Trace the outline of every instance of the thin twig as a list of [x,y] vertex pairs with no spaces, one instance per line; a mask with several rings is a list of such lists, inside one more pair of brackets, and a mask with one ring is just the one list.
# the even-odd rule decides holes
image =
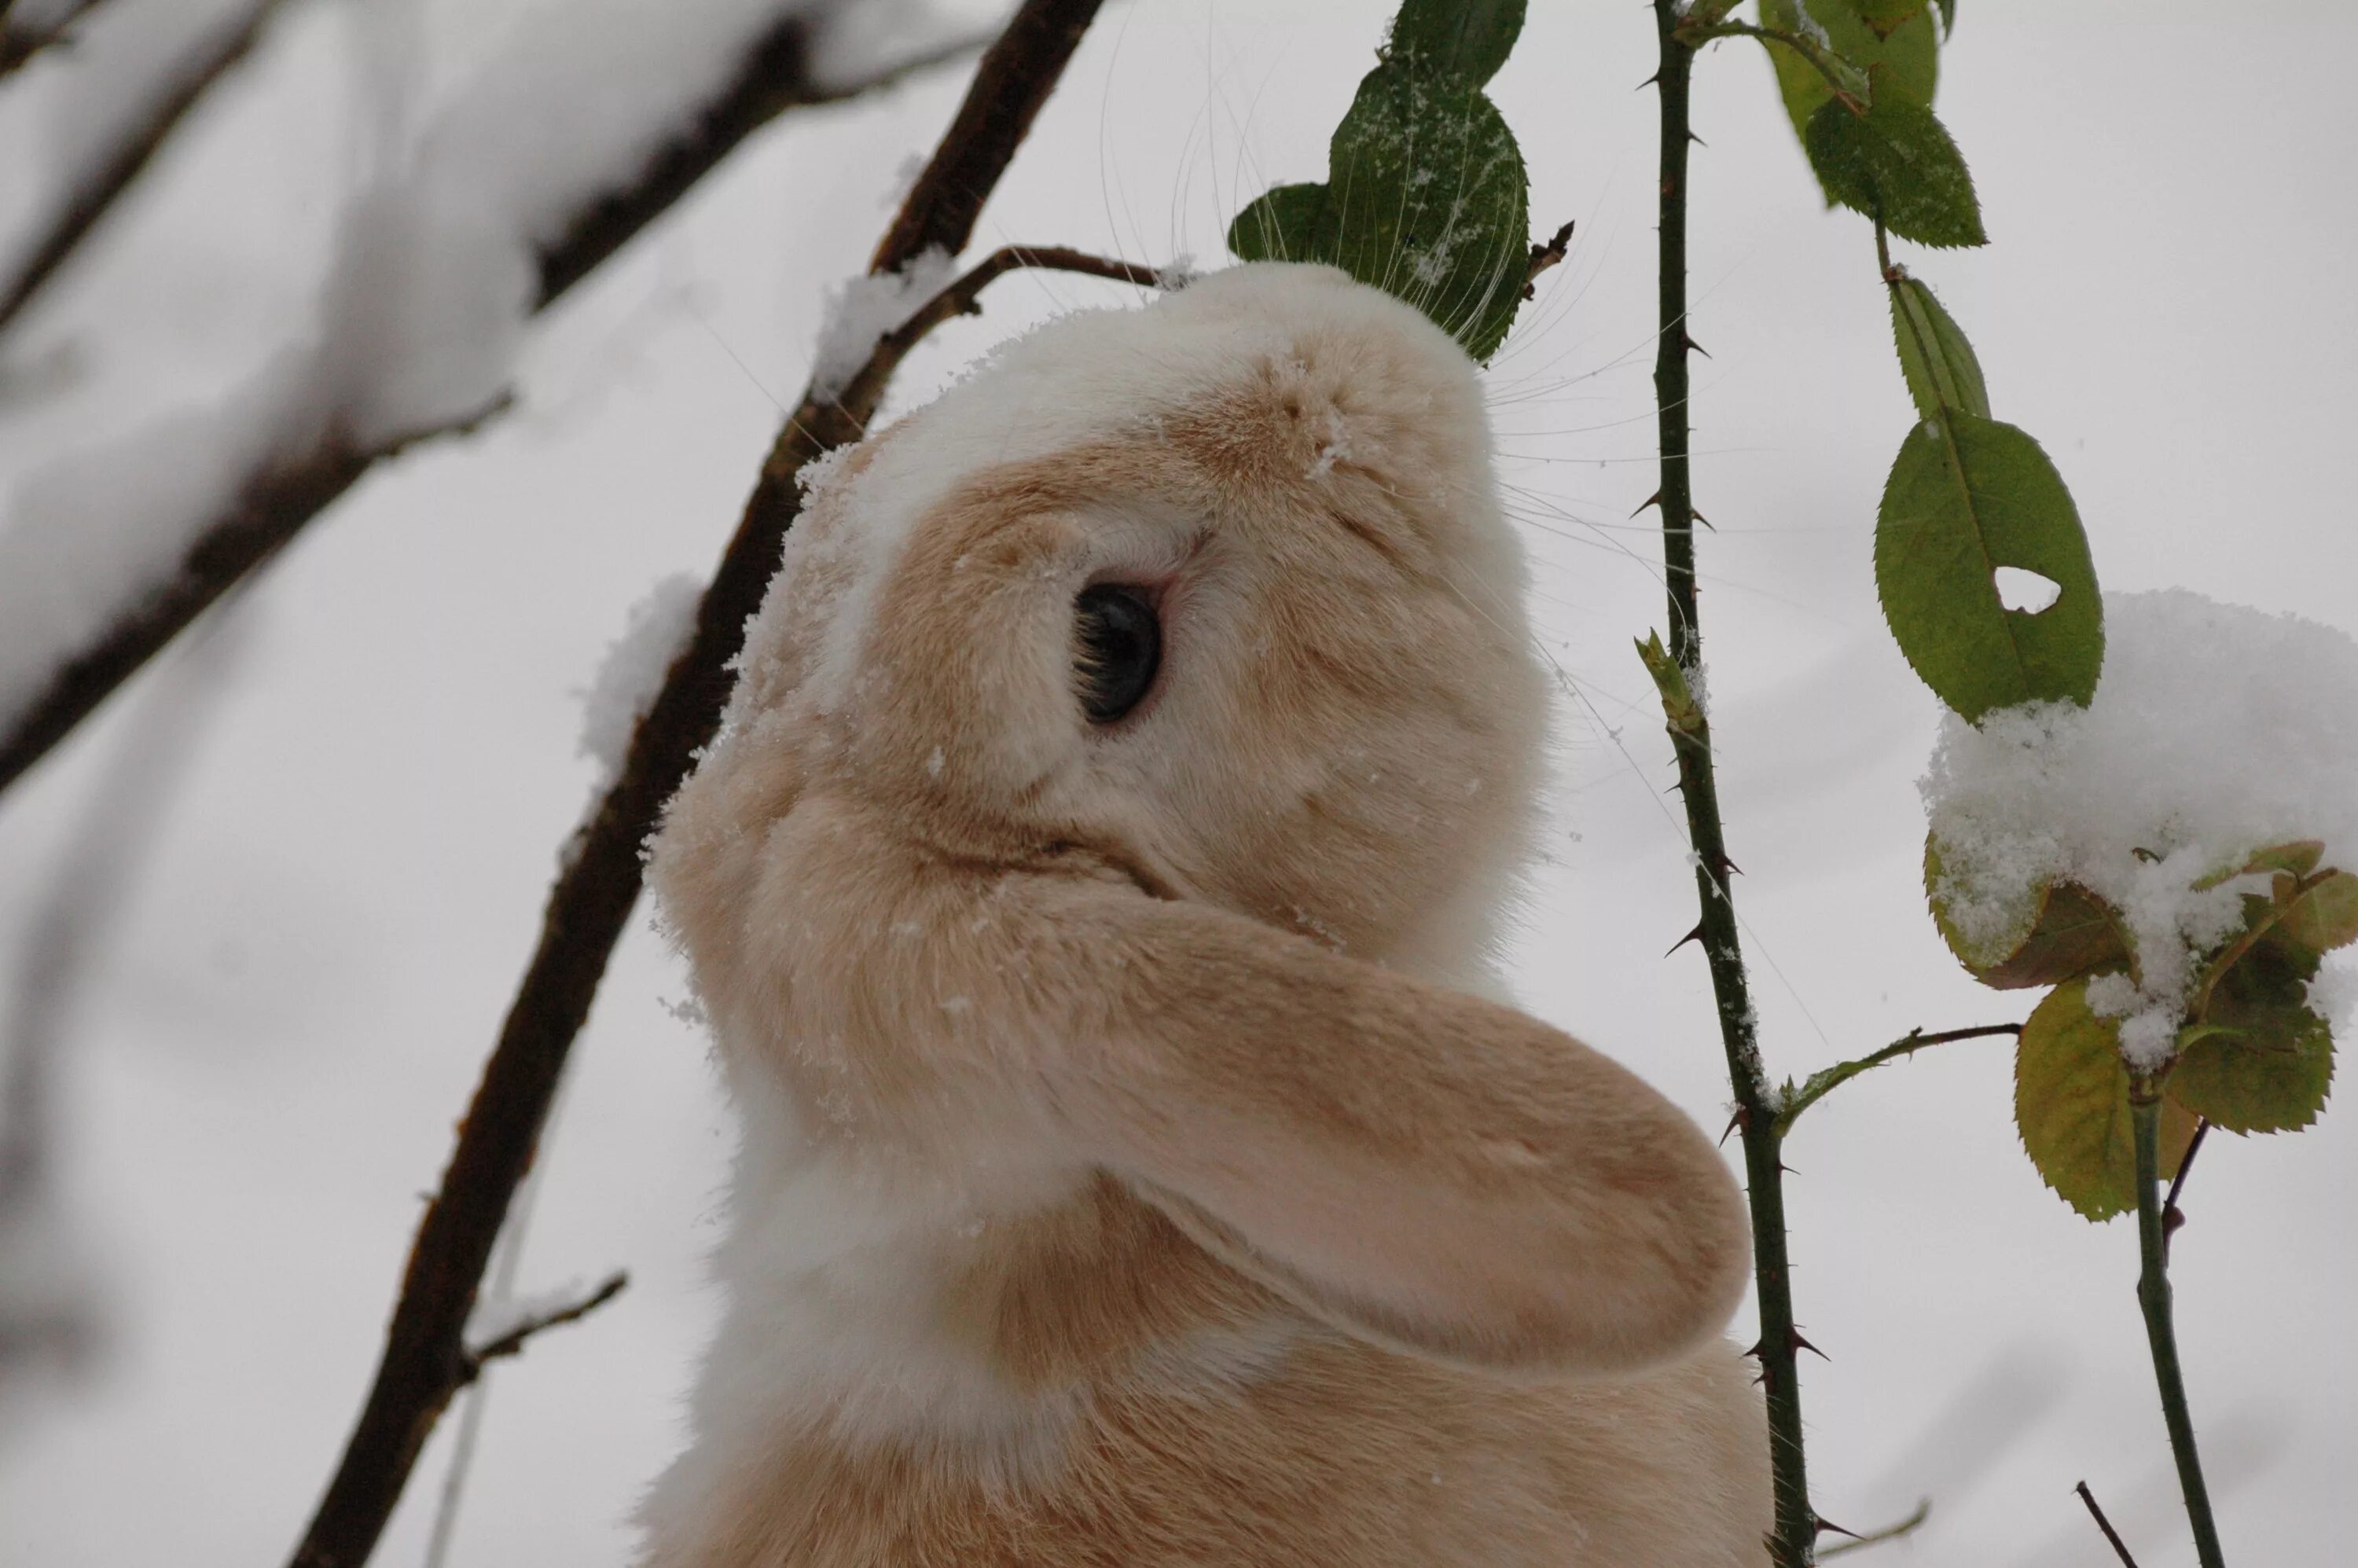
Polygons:
[[1818,1554],[1822,1560],[1845,1555],[1909,1535],[1929,1520],[1932,1506],[1930,1498],[1920,1500],[1911,1514],[1896,1523],[1826,1548]]
[[2019,1035],[2023,1025],[2011,1023],[1926,1033],[1920,1029],[1864,1057],[1841,1063],[1812,1075],[1797,1089],[1789,1084],[1776,1116],[1779,1138],[1788,1133],[1801,1113],[1840,1085],[1872,1069],[1928,1046],[1978,1038]]
[[546,1330],[577,1321],[618,1295],[628,1285],[628,1271],[617,1271],[590,1294],[557,1309],[532,1315],[481,1346],[465,1349],[462,1358],[462,1380],[472,1383],[489,1362],[520,1354],[527,1341]]
[[0,333],[5,333],[17,316],[75,253],[82,242],[136,180],[206,93],[250,53],[284,0],[254,0],[243,14],[194,46],[156,99],[120,136],[112,154],[86,174],[0,294]]
[[[100,704],[230,587],[258,568],[371,469],[421,439],[471,432],[500,407],[362,448],[332,428],[301,452],[275,453],[243,481],[231,504],[192,534],[169,578],[124,607],[90,642],[64,656],[43,687],[15,714],[0,714],[0,792],[4,792],[82,722]],[[654,155],[633,178],[586,201],[540,258],[540,309],[550,308],[576,283],[668,210],[689,178],[708,171],[752,132],[787,107],[833,102],[892,81],[966,49],[965,42],[905,62],[858,84],[823,89],[809,82],[800,53],[777,44],[773,35],[725,91],[693,119],[684,135]]]
[[[77,0],[65,12],[44,26],[0,25],[0,79],[13,73],[43,50],[69,39],[75,26],[102,0]],[[0,24],[5,24],[10,5],[0,2]]]
[[1714,0],[1690,7],[1677,0],[1653,0],[1660,57],[1655,81],[1660,101],[1658,334],[1655,375],[1669,649],[1654,645],[1648,659],[1661,694],[1678,768],[1701,914],[1699,941],[1710,975],[1743,1142],[1760,1328],[1757,1352],[1767,1407],[1775,1514],[1768,1554],[1778,1568],[1810,1568],[1820,1521],[1809,1498],[1782,1191],[1778,1106],[1763,1068],[1729,880],[1732,872],[1718,802],[1707,712],[1688,688],[1703,661],[1695,575],[1694,514],[1690,462],[1687,270],[1688,158],[1693,138],[1689,106],[1695,47],[1682,37],[1682,25],[1715,20],[1729,7]]
[[2158,1197],[2159,1092],[2148,1080],[2133,1081],[2131,1099],[2141,1264],[2137,1295],[2146,1327],[2166,1425],[2201,1568],[2223,1568],[2224,1561],[2202,1471],[2175,1336],[2172,1297],[2168,1273],[2166,1234]]
[[2206,1118],[2200,1119],[2172,1180],[2163,1205],[2163,1256],[2167,1263],[2170,1246],[2176,1233],[2185,1223],[2185,1216],[2179,1205],[2179,1200],[2198,1153],[2212,1124]]
[[1535,297],[1537,277],[1566,260],[1575,224],[1574,221],[1566,221],[1547,243],[1532,244],[1528,257],[1521,295],[1522,299],[1529,300]]
[[[796,474],[816,456],[857,439],[874,408],[806,395],[772,448],[698,612],[692,635],[634,730],[621,771],[571,843],[546,906],[540,939],[487,1062],[438,1193],[422,1217],[372,1390],[336,1473],[292,1559],[296,1568],[355,1568],[366,1560],[400,1496],[424,1442],[461,1380],[464,1328],[508,1203],[529,1166],[547,1104],[641,887],[640,847],[698,752],[715,735],[745,629],[777,569],[784,536],[801,508]],[[1028,0],[985,57],[931,169],[957,168],[957,178],[919,179],[871,270],[897,273],[927,246],[963,250],[980,209],[1062,72],[1101,0]],[[993,156],[975,157],[949,143],[963,135],[987,135]]]
[[2097,1526],[2125,1568],[2138,1568],[2129,1550],[2114,1528],[2094,1498],[2086,1482],[2082,1480],[2076,1485],[2075,1489]]
[[1864,114],[1869,105],[1858,94],[1860,78],[1854,66],[1848,78],[1844,73],[1841,60],[1813,39],[1787,30],[1725,20],[1704,27],[1682,27],[1681,36],[1698,47],[1704,41],[1730,37],[1746,37],[1786,46],[1819,71],[1835,98],[1853,114]]

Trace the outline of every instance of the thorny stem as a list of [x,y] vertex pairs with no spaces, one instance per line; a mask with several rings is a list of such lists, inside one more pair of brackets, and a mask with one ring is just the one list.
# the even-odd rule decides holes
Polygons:
[[2223,1568],[2223,1558],[2202,1472],[2181,1372],[2174,1327],[2171,1292],[2167,1274],[2167,1243],[2158,1179],[2158,1125],[2161,1101],[2157,1086],[2147,1080],[2134,1085],[2131,1095],[2142,1269],[2136,1292],[2145,1321],[2170,1444],[2201,1568]]
[[[1671,728],[1694,862],[1701,919],[1697,929],[1711,975],[1745,1152],[1760,1324],[1758,1354],[1768,1409],[1776,1516],[1768,1551],[1778,1568],[1811,1568],[1819,1522],[1809,1498],[1783,1204],[1777,1107],[1759,1058],[1756,1027],[1727,878],[1731,869],[1717,801],[1707,716],[1698,706]],[[1690,458],[1686,241],[1691,81],[1695,49],[1680,36],[1681,9],[1674,0],[1653,0],[1659,38],[1660,157],[1659,316],[1655,380],[1660,458],[1660,503],[1663,533],[1671,654],[1679,669],[1691,674],[1701,667]]]

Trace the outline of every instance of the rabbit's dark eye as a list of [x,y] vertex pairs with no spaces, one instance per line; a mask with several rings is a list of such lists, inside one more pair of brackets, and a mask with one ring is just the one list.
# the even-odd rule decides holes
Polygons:
[[1076,670],[1082,704],[1090,721],[1102,724],[1118,720],[1136,707],[1152,687],[1161,659],[1161,631],[1153,608],[1138,589],[1105,583],[1086,589],[1076,598],[1077,647]]

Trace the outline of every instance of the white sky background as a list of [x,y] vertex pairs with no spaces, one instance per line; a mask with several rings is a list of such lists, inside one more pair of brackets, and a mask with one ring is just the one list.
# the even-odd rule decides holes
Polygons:
[[[228,689],[77,1016],[67,1089],[70,1195],[113,1286],[113,1349],[95,1377],[0,1438],[0,1539],[10,1564],[268,1563],[292,1544],[357,1410],[415,1219],[532,942],[556,850],[589,789],[578,697],[635,600],[665,573],[709,570],[810,351],[821,286],[861,265],[911,157],[928,149],[965,82],[959,71],[773,129],[539,330],[516,417],[383,468],[267,573]],[[2358,306],[2345,258],[2358,234],[2357,29],[2335,7],[1963,1],[1939,105],[1975,172],[1993,245],[1907,255],[1975,341],[1996,413],[2041,438],[2074,490],[2107,588],[2179,586],[2358,631],[2358,547],[2345,474]],[[1921,910],[1920,774],[1937,714],[1880,626],[1868,546],[1883,472],[1909,421],[1865,221],[1823,211],[1757,50],[1728,44],[1700,63],[1693,213],[1698,503],[1720,530],[1700,544],[1724,795],[1771,1069],[1794,1076],[1907,1032],[2020,1019],[2033,997],[1982,991],[1951,960]],[[2006,1043],[1944,1046],[1848,1087],[1810,1115],[1788,1152],[1799,1318],[1833,1358],[1803,1372],[1822,1511],[1866,1530],[1932,1496],[1932,1523],[1872,1561],[2061,1568],[2106,1560],[2070,1488],[2085,1476],[2150,1568],[2190,1564],[2135,1302],[2132,1225],[2087,1226],[2042,1188],[2014,1139]],[[1629,641],[1661,622],[1650,460],[1654,132],[1650,21],[1641,5],[1542,3],[1493,91],[1532,166],[1534,227],[1581,230],[1488,377],[1551,653],[1595,706],[1561,705],[1552,847],[1516,954],[1527,1005],[1633,1064],[1715,1129],[1727,1095],[1702,963],[1661,954],[1694,919],[1665,740]],[[632,1497],[676,1446],[676,1407],[712,1306],[698,1280],[729,1136],[696,1031],[665,1012],[685,979],[642,920],[623,945],[584,1037],[522,1278],[526,1289],[629,1267],[627,1294],[500,1370],[454,1563],[621,1563]],[[331,27],[307,22],[283,32],[151,181],[156,189],[49,306],[31,357],[68,379],[0,403],[0,477],[224,384],[290,329],[339,191],[341,70]],[[989,211],[978,245],[1010,239],[1213,263],[1226,215],[1271,180],[1320,177],[1325,141],[1381,29],[1387,0],[1132,0],[1109,7]],[[2343,1553],[2358,1452],[2358,1348],[2338,1330],[2358,1289],[2358,1122],[2340,1105],[2301,1136],[2209,1142],[2173,1257],[2191,1396],[2234,1561],[2323,1564]],[[140,714],[137,690],[0,806],[0,954],[20,944],[85,797]],[[996,338],[1063,308],[1134,298],[1116,285],[1018,274],[925,350],[901,384],[903,407]],[[377,1561],[416,1564],[449,1438],[445,1424]],[[460,62],[500,30],[478,14],[440,40]],[[0,144],[16,146],[31,109],[0,103]]]

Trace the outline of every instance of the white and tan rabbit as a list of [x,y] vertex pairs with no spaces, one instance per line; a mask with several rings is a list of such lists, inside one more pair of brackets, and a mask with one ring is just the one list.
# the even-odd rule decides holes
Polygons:
[[1262,264],[1216,274],[1143,309],[1075,315],[1012,344],[936,402],[855,449],[817,488],[752,636],[724,734],[669,809],[653,874],[692,967],[745,1128],[720,1269],[727,1309],[694,1398],[692,1443],[644,1504],[648,1568],[970,1568],[1754,1564],[1768,1521],[1764,1423],[1744,1362],[1719,1335],[1746,1277],[1747,1227],[1733,1180],[1695,1125],[1627,1071],[1554,1030],[1486,999],[1491,921],[1527,836],[1544,720],[1474,365],[1414,308],[1326,268]]

